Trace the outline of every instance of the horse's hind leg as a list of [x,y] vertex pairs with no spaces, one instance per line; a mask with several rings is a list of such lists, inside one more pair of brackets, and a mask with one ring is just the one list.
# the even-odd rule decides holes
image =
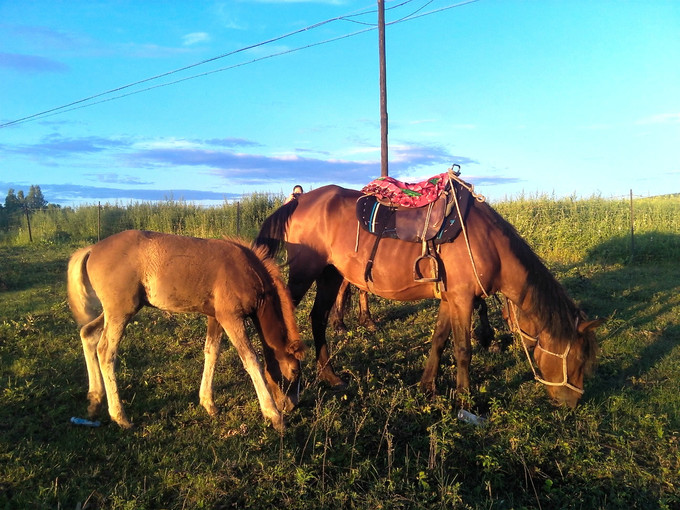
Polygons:
[[204,350],[205,359],[203,372],[199,395],[200,403],[211,416],[215,416],[218,411],[213,399],[213,383],[215,368],[221,348],[222,328],[217,320],[213,317],[208,317],[206,340]]
[[347,384],[337,376],[330,363],[330,357],[325,335],[328,322],[329,313],[334,303],[343,278],[337,270],[333,266],[328,266],[317,280],[317,291],[313,307],[311,312],[312,330],[315,343],[317,362],[318,378],[327,381],[330,385],[336,388],[344,388]]
[[372,317],[370,311],[368,301],[368,291],[359,290],[359,324],[369,330],[373,332],[377,331],[377,326]]
[[339,334],[346,334],[348,330],[344,321],[345,313],[351,302],[351,290],[349,282],[347,280],[343,280],[338,292],[337,298],[330,314],[330,318],[329,320],[332,328]]
[[102,333],[104,321],[104,315],[102,314],[95,319],[81,328],[80,334],[88,375],[88,417],[93,418],[97,415],[101,408],[105,393],[103,381],[98,359],[97,358],[97,344],[99,343]]
[[128,420],[122,407],[115,375],[115,364],[118,346],[123,335],[125,327],[133,314],[125,316],[111,317],[105,316],[104,327],[97,349],[97,353],[107,397],[108,404],[108,408],[111,419],[123,428],[131,428],[132,424]]

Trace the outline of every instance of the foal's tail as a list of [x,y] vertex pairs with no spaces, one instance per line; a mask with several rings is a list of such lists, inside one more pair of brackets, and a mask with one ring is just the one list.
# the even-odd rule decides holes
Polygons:
[[266,247],[268,256],[273,258],[277,255],[281,248],[286,234],[288,221],[298,205],[298,200],[294,200],[282,206],[265,219],[256,238],[253,242],[253,247],[258,247],[262,246]]
[[67,286],[68,302],[74,317],[80,327],[90,322],[99,315],[100,302],[91,284],[87,271],[86,263],[90,255],[92,247],[88,246],[77,251],[72,255],[69,261],[67,275]]

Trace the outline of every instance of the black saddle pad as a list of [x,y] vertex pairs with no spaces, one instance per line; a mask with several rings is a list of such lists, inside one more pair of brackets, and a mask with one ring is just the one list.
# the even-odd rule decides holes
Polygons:
[[[453,241],[462,230],[457,208],[453,202],[453,197],[450,197],[445,211],[450,212],[444,216],[439,229],[425,228],[425,222],[427,218],[427,206],[415,209],[390,206],[379,202],[374,195],[364,195],[357,200],[356,211],[357,218],[363,229],[377,236],[392,238],[412,242],[432,241],[436,244],[440,244]],[[452,182],[453,190],[456,194],[464,220],[467,216],[472,198],[471,193],[457,182]],[[421,221],[420,227],[416,229],[417,235],[412,228],[400,228],[400,224],[412,224],[416,221]],[[425,240],[420,235],[424,230],[426,234]],[[409,215],[402,220],[399,215]],[[434,215],[431,219],[438,220]],[[432,223],[427,227],[432,227]]]

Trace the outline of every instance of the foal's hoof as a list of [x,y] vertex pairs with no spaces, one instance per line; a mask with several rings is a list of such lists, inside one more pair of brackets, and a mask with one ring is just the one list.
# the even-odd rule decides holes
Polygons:
[[270,418],[272,425],[274,429],[281,433],[285,430],[285,421],[283,415],[281,415],[274,417]]
[[214,403],[206,402],[201,402],[201,404],[209,415],[213,418],[217,416],[219,412],[218,409]]
[[123,429],[125,430],[129,430],[133,428],[134,426],[125,416],[116,418],[112,416],[111,419]]

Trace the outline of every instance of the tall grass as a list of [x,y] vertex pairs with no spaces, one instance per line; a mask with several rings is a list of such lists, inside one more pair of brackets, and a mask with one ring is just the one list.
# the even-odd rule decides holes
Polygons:
[[584,259],[594,261],[624,262],[632,258],[643,261],[680,259],[680,196],[674,195],[659,197],[635,199],[632,206],[633,230],[631,235],[631,202],[627,199],[605,199],[597,196],[586,199],[567,198],[557,199],[545,196],[529,197],[522,196],[514,200],[493,204],[497,211],[507,219],[544,259],[557,263],[569,264]]
[[[631,236],[631,205],[629,199],[605,199],[598,196],[580,200],[572,197],[558,199],[545,195],[531,197],[521,196],[515,199],[492,204],[519,232],[544,259],[557,263],[568,264],[584,259],[592,261],[650,261],[680,257],[680,195],[635,199],[632,206],[633,232]],[[182,201],[169,200],[162,202],[133,202],[129,204],[105,204],[100,208],[96,205],[38,211],[30,216],[33,242],[95,242],[98,236],[103,238],[126,229],[141,229],[201,237],[220,237],[226,235],[254,238],[262,222],[284,200],[282,195],[255,193],[236,203],[225,203],[221,206],[205,207]],[[0,232],[0,244],[26,245],[29,241],[29,234],[24,220],[21,228]]]
[[[132,202],[126,205],[121,204],[87,205],[74,208],[56,208],[34,212],[30,218],[32,239],[36,242],[86,241],[92,242],[127,229],[151,230],[200,237],[237,236],[251,238],[255,236],[263,220],[276,208],[281,205],[283,198],[281,194],[254,193],[234,203],[225,203],[220,206],[204,207],[184,201],[168,200],[161,202]],[[21,227],[0,234],[0,240],[5,244],[23,245],[30,242],[28,227],[24,219]]]

